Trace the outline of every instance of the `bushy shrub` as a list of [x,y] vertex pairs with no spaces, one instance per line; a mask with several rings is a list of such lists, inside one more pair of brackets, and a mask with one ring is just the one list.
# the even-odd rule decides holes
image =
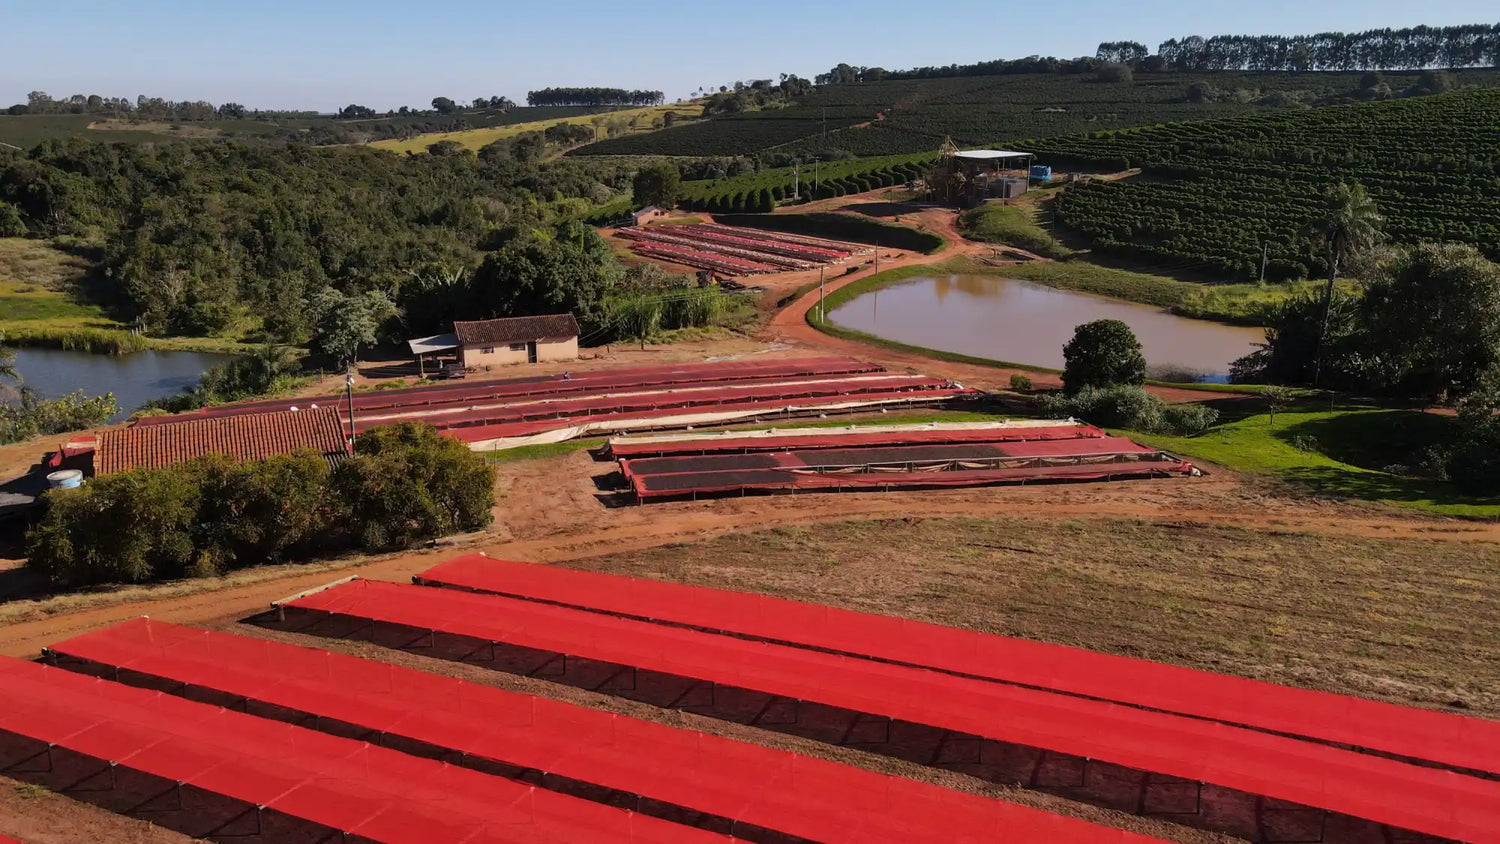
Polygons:
[[494,503],[493,472],[483,458],[455,439],[444,436],[430,426],[405,423],[373,429],[358,438],[355,455],[342,463],[334,472],[329,485],[334,499],[342,503],[341,522],[353,545],[369,551],[407,548],[421,541],[458,532],[476,530],[490,524]]
[[426,425],[405,424],[362,434],[357,452],[331,473],[325,456],[310,451],[241,463],[219,454],[160,469],[142,469],[94,479],[77,489],[48,491],[45,515],[28,534],[28,565],[63,587],[212,575],[256,565],[301,560],[344,549],[389,550],[488,524],[493,503],[493,473],[481,456]]
[[1088,386],[1072,394],[1054,393],[1040,397],[1037,404],[1045,415],[1056,418],[1077,418],[1102,427],[1126,429],[1147,433],[1167,433],[1192,436],[1203,433],[1217,422],[1219,415],[1215,409],[1200,405],[1169,405],[1140,386],[1115,385],[1106,387]]
[[1162,415],[1163,425],[1168,432],[1188,436],[1199,436],[1217,423],[1220,415],[1218,410],[1201,404],[1166,405]]
[[1011,389],[1021,392],[1029,392],[1033,387],[1031,379],[1026,375],[1019,373],[1012,373],[1009,378],[1009,382]]
[[113,582],[130,583],[182,576],[194,562],[196,552],[192,535],[199,509],[199,490],[185,471],[175,468],[160,470],[141,470],[98,479],[78,489],[49,491],[45,516],[28,534],[28,565],[42,572],[51,582],[71,586]]
[[29,388],[22,388],[16,401],[0,403],[0,443],[18,442],[37,436],[81,430],[103,424],[120,409],[112,393],[90,398],[80,389],[53,400],[44,399]]

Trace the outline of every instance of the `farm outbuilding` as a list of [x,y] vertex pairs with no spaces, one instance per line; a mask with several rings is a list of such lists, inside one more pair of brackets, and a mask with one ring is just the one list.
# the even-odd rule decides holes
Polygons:
[[571,313],[550,315],[454,322],[454,334],[458,342],[460,363],[466,368],[526,363],[575,360],[578,356],[579,325]]
[[1013,199],[1026,193],[1030,183],[1030,171],[1035,159],[1034,154],[1020,151],[987,149],[960,150],[948,139],[939,149],[940,158],[930,180],[933,189],[945,195],[946,201],[966,207],[973,207],[989,199]]
[[657,206],[648,206],[632,213],[631,218],[633,226],[641,226],[666,216],[667,211]]

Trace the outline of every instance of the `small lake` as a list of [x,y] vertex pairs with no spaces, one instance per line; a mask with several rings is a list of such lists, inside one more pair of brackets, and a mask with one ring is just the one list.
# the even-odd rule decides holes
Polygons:
[[1155,370],[1169,367],[1201,373],[1206,381],[1227,381],[1230,362],[1255,350],[1254,343],[1264,342],[1264,330],[1179,317],[1153,307],[1060,290],[1033,283],[985,276],[954,275],[916,278],[861,295],[829,312],[828,317],[834,324],[907,344],[994,359],[1059,369],[1064,366],[1063,348],[1080,324],[1099,319],[1119,319],[1130,326],[1140,341],[1148,366]]
[[195,384],[206,369],[233,359],[232,355],[191,352],[146,351],[116,356],[53,349],[24,347],[15,349],[15,365],[25,384],[50,399],[81,389],[90,396],[113,392],[122,411],[110,421],[121,421],[149,400],[169,396]]

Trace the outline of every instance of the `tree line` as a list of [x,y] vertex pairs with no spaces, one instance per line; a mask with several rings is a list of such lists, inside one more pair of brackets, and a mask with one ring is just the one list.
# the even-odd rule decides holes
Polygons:
[[1196,36],[1165,41],[1158,48],[1157,56],[1165,68],[1179,70],[1249,70],[1294,71],[1414,70],[1436,67],[1458,68],[1500,66],[1500,24],[1475,24],[1443,27],[1384,28],[1355,33],[1328,32],[1301,36],[1264,36],[1224,35],[1207,38]]
[[[78,94],[56,99],[42,91],[29,92],[27,103],[11,105],[4,113],[11,115],[42,114],[91,114],[148,120],[166,120],[201,121],[219,118],[230,119],[242,118],[252,112],[243,105],[230,102],[218,106],[206,101],[175,101],[141,94],[133,101],[124,97],[106,97],[96,94]],[[276,112],[277,115],[309,116],[308,112]],[[270,114],[265,112],[254,112],[258,116]]]
[[136,470],[95,479],[78,489],[53,490],[44,497],[45,515],[28,534],[28,566],[59,586],[73,587],[218,575],[246,567],[316,559],[349,550],[386,551],[411,547],[419,542],[488,525],[494,503],[493,472],[480,455],[428,426],[405,423],[375,429],[358,437],[353,454],[332,467],[323,455],[311,451],[240,463],[219,454],[164,468]]
[[1263,70],[1267,71],[1358,70],[1408,70],[1435,67],[1458,68],[1500,66],[1500,24],[1475,24],[1458,26],[1371,30],[1357,33],[1323,33],[1301,36],[1194,36],[1162,42],[1154,55],[1141,43],[1133,41],[1101,42],[1095,55],[1068,59],[1038,56],[896,70],[842,63],[814,78],[817,85],[839,85],[893,80],[1046,73],[1076,74],[1097,72],[1105,64],[1125,64],[1146,72],[1177,70]]
[[662,91],[630,90],[618,88],[594,87],[550,87],[541,90],[527,92],[527,103],[531,106],[641,106],[662,105],[666,100]]

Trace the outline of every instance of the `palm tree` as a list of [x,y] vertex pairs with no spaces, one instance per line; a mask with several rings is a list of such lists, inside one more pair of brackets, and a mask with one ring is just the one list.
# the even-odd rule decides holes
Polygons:
[[1321,209],[1310,225],[1309,234],[1323,245],[1329,275],[1323,293],[1321,327],[1313,364],[1312,379],[1314,387],[1318,385],[1322,355],[1328,329],[1335,283],[1340,270],[1349,260],[1373,249],[1380,240],[1382,218],[1375,203],[1361,184],[1340,184],[1325,192]]

